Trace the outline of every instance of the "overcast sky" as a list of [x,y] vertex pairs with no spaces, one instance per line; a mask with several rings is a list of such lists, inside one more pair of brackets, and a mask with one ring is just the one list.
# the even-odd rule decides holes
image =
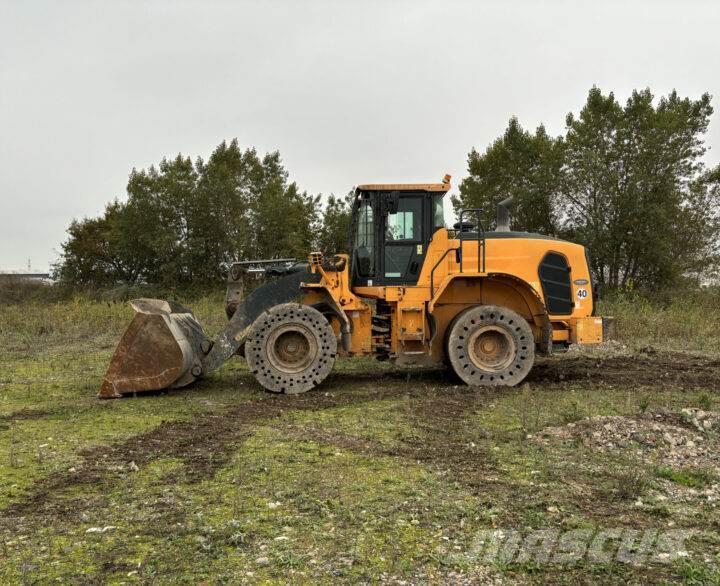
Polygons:
[[280,151],[292,178],[308,192],[345,194],[356,183],[386,181],[438,181],[449,171],[455,184],[464,176],[467,153],[473,145],[482,150],[503,131],[512,114],[531,130],[542,121],[553,135],[563,132],[565,113],[579,109],[593,83],[625,100],[632,88],[650,87],[657,96],[675,89],[694,98],[709,90],[716,110],[708,137],[708,162],[717,164],[720,150],[720,3],[716,1],[505,1],[256,1],[56,1],[0,0],[0,270],[21,269],[45,270],[54,260],[70,220],[99,214],[108,200],[124,197],[128,173],[179,153],[206,157],[221,140],[237,137],[241,145]]

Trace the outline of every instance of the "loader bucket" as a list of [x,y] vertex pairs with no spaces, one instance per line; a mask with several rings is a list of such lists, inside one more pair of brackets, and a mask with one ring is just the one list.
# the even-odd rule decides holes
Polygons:
[[202,347],[209,348],[208,339],[190,311],[175,302],[153,299],[138,299],[130,302],[136,313],[132,321],[122,336],[109,365],[98,394],[102,398],[114,398],[131,393],[181,387],[193,382],[202,372],[201,363]]

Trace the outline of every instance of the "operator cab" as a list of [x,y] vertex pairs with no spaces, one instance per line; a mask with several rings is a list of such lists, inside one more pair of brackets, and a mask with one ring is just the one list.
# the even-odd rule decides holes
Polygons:
[[356,187],[352,213],[352,232],[353,242],[351,262],[352,285],[362,287],[397,285],[413,285],[417,283],[429,244],[436,230],[444,227],[443,198],[450,188],[450,176],[446,175],[442,183],[432,184],[369,184]]

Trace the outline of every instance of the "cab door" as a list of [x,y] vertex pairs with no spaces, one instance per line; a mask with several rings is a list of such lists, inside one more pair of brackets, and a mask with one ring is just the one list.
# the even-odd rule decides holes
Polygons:
[[424,215],[425,197],[418,195],[400,195],[398,202],[397,209],[388,213],[384,218],[383,243],[384,250],[381,259],[381,272],[382,280],[386,285],[399,284],[413,284],[417,283],[425,255],[425,228]]
[[376,211],[377,203],[369,194],[363,194],[358,197],[353,213],[354,226],[352,260],[352,286],[372,286],[377,283],[379,248],[376,244],[380,227],[375,219],[377,215]]

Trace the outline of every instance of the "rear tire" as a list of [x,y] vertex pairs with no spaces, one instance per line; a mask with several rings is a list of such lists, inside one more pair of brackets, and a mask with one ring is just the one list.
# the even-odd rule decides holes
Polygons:
[[251,371],[259,383],[270,392],[293,394],[305,392],[319,385],[331,372],[335,362],[337,351],[337,341],[334,331],[325,317],[317,310],[309,306],[295,303],[276,305],[259,316],[253,324],[245,345],[245,355]]
[[487,305],[468,308],[457,316],[452,322],[447,339],[446,353],[453,370],[469,386],[512,386],[521,382],[531,370],[534,360],[534,339],[532,331],[527,321],[517,313],[501,306]]

